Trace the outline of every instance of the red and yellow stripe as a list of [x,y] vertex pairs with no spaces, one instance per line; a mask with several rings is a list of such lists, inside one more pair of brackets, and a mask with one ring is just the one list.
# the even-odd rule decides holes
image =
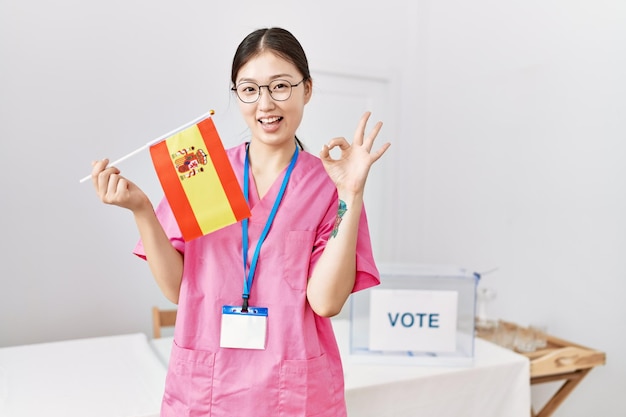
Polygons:
[[[173,135],[149,149],[157,175],[185,240],[189,241],[251,216],[250,211],[211,117],[201,122]],[[193,147],[196,151],[201,149],[208,153],[208,163],[200,166],[203,170],[188,178],[181,179],[180,174],[176,169],[173,154],[183,149],[189,149]]]

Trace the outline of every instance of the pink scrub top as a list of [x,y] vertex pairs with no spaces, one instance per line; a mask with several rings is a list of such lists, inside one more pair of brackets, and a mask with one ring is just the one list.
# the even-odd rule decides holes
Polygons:
[[[334,226],[338,205],[336,187],[327,175],[319,158],[305,152],[300,153],[272,227],[262,247],[249,299],[251,306],[268,308],[266,350],[220,348],[221,313],[223,305],[241,305],[243,288],[242,231],[240,222],[188,242],[183,240],[167,200],[163,199],[156,209],[157,216],[172,243],[184,256],[184,269],[180,291],[177,320],[161,412],[162,417],[202,416],[225,417],[242,416],[275,417],[346,417],[342,363],[330,319],[318,316],[309,305],[306,295],[307,281],[325,247]],[[374,262],[366,216],[363,210],[359,226],[356,262],[357,273],[353,292],[380,284],[379,274]],[[263,198],[259,199],[251,178],[249,199],[252,215],[249,221],[250,260],[282,182],[282,174]],[[245,143],[226,151],[238,179],[242,185]],[[135,249],[135,255],[146,258],[140,241]]]

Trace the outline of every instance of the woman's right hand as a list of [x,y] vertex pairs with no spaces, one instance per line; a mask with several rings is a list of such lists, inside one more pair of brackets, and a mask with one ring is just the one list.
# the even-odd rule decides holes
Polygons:
[[94,187],[98,196],[103,203],[114,205],[128,209],[135,213],[144,209],[153,209],[150,201],[146,194],[137,186],[132,182],[120,175],[120,170],[112,166],[108,166],[109,159],[98,160],[92,162],[92,171],[91,176]]

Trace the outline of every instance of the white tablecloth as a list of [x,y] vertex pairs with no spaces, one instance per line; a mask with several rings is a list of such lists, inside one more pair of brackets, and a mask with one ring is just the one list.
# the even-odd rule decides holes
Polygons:
[[355,362],[350,359],[348,342],[349,322],[337,321],[334,326],[343,359],[347,406],[350,417],[529,417],[530,411],[529,360],[525,357],[481,339],[475,339],[475,354],[473,365],[465,367],[378,365],[371,365]]
[[[345,384],[348,413],[351,417],[528,417],[530,413],[530,403],[529,362],[527,358],[481,339],[475,340],[475,356],[473,365],[466,367],[409,366],[389,365],[372,365],[353,362],[350,357],[348,344],[349,322],[344,320],[334,320],[333,324],[344,363]],[[151,341],[161,360],[167,364],[173,338],[163,338]]]
[[159,414],[166,370],[143,333],[0,348],[0,417],[140,417]]

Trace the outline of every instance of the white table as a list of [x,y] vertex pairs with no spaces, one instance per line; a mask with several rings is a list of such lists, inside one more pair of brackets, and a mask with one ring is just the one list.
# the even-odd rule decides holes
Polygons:
[[[466,367],[452,367],[376,365],[351,362],[348,343],[349,323],[344,320],[337,320],[333,323],[344,365],[346,399],[349,417],[528,417],[531,409],[529,360],[523,356],[481,339],[475,339],[475,356],[473,365]],[[151,340],[161,360],[166,364],[171,350],[172,337]]]
[[0,417],[141,417],[159,414],[166,370],[143,333],[0,348]]
[[[350,358],[347,337],[349,328],[347,323],[334,323],[340,349],[344,362],[344,373],[348,411],[350,417],[405,417],[410,416],[423,417],[528,417],[530,413],[529,359],[481,339],[475,339],[475,357],[472,365],[465,367],[404,366],[396,365],[373,365],[353,362]],[[343,333],[346,337],[339,337]]]

